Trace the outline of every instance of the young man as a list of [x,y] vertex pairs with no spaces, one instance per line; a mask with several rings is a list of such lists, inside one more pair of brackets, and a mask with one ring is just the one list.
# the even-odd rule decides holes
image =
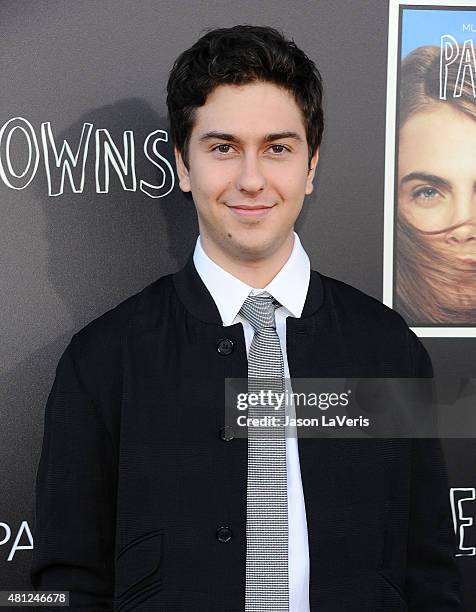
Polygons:
[[273,28],[240,26],[210,31],[177,59],[169,78],[167,100],[181,190],[193,193],[201,234],[183,270],[161,278],[75,334],[60,361],[46,409],[45,435],[37,482],[37,507],[32,579],[36,589],[68,589],[73,610],[262,612],[430,610],[460,610],[460,599],[443,457],[437,439],[382,439],[242,438],[224,421],[225,378],[272,377],[283,385],[288,378],[432,376],[431,364],[426,351],[398,314],[352,287],[310,270],[309,259],[293,229],[306,195],[312,192],[323,126],[321,79],[318,70],[305,54]]

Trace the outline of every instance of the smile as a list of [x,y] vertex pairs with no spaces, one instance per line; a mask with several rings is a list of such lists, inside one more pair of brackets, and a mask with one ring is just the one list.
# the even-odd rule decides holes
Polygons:
[[229,206],[231,207],[227,207],[231,210],[231,212],[241,218],[245,217],[250,218],[262,218],[269,214],[274,206],[262,207],[241,207],[237,206],[233,207]]

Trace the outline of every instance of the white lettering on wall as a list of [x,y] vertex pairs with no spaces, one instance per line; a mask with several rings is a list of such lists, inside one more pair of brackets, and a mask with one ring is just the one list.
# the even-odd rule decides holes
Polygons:
[[[74,193],[82,193],[85,179],[85,167],[89,141],[93,125],[87,122],[83,126],[79,143],[74,156],[67,141],[63,141],[60,153],[58,154],[52,131],[50,122],[45,122],[41,124],[41,136],[44,154],[45,169],[47,177],[49,196],[57,196],[63,194],[64,190],[64,183],[66,172],[69,177],[69,182]],[[51,171],[50,154],[50,148],[54,157],[53,164],[53,175]],[[77,164],[81,157],[81,165]]]
[[[148,160],[158,168],[162,172],[163,179],[160,185],[155,186],[143,180],[140,181],[140,189],[150,197],[155,198],[163,197],[172,191],[175,183],[175,176],[172,167],[166,158],[159,154],[157,146],[160,141],[168,142],[168,133],[162,130],[157,130],[148,135],[144,143],[144,154]],[[154,156],[163,162],[169,171],[167,174],[161,164],[154,161]],[[171,178],[168,189],[166,186],[168,178]],[[165,187],[165,191],[160,193]]]
[[[39,162],[39,150],[37,138],[32,125],[25,119],[21,117],[14,117],[5,123],[0,130],[0,177],[7,186],[13,189],[21,190],[28,186],[35,176]],[[20,130],[25,136],[28,148],[28,161],[22,173],[18,174],[14,171],[10,152],[12,136],[15,130]]]
[[[64,139],[60,146],[55,140],[51,122],[43,122],[40,127],[42,151],[49,196],[59,196],[70,190],[76,194],[83,193],[86,176],[86,163],[89,155],[94,155],[95,167],[95,189],[97,193],[109,193],[112,169],[124,191],[137,191],[136,154],[135,136],[132,130],[125,130],[122,135],[122,146],[117,145],[108,130],[103,128],[96,128],[94,135],[95,148],[90,145],[91,138],[94,127],[92,123],[84,123],[78,143],[73,147]],[[23,117],[14,117],[6,122],[0,129],[0,178],[6,186],[12,189],[23,189],[29,185],[37,173],[40,157],[40,149],[35,131],[31,123]],[[163,130],[154,130],[144,139],[143,150],[144,157],[160,172],[160,183],[156,185],[141,179],[138,188],[150,198],[160,198],[166,196],[173,190],[175,183],[174,171],[169,161],[159,153],[160,142],[168,142],[168,133]],[[12,138],[17,131],[23,135],[27,154],[27,163],[20,173],[12,158]]]
[[135,168],[135,154],[134,139],[132,131],[125,131],[123,134],[123,154],[122,157],[112,138],[107,129],[96,129],[96,162],[95,166],[96,186],[97,193],[108,193],[109,189],[109,169],[111,163],[119,178],[124,190],[131,191],[135,191],[137,183]]
[[465,528],[473,526],[473,518],[470,514],[476,511],[475,505],[467,502],[474,502],[476,498],[476,488],[450,488],[450,499],[455,532],[458,537],[458,549],[456,556],[476,556],[476,547],[472,546],[465,546]]

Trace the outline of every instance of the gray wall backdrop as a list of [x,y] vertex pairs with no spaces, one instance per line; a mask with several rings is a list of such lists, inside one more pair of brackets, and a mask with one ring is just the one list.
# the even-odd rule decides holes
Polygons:
[[[249,23],[279,27],[296,41],[321,69],[326,89],[326,126],[314,193],[308,197],[296,228],[316,270],[347,282],[380,299],[382,295],[384,159],[388,8],[386,0],[239,1],[127,0],[32,1],[6,0],[0,1],[0,63],[1,85],[0,126],[18,115],[31,122],[40,146],[40,162],[33,181],[23,190],[14,190],[0,180],[1,327],[0,444],[0,589],[29,589],[28,573],[30,558],[28,530],[33,528],[34,481],[41,446],[44,405],[53,380],[56,364],[71,335],[92,319],[162,275],[180,268],[194,244],[198,229],[192,201],[184,197],[177,184],[168,196],[154,200],[138,190],[126,192],[113,171],[108,193],[96,194],[94,175],[94,147],[91,141],[83,193],[73,193],[67,180],[63,195],[49,197],[39,126],[49,121],[57,144],[67,139],[75,152],[84,123],[93,123],[93,130],[106,127],[120,149],[124,130],[133,130],[136,147],[136,177],[157,185],[162,176],[142,153],[144,138],[156,129],[168,130],[165,101],[166,77],[174,59],[209,27]],[[475,372],[476,339],[424,339],[437,371],[471,378]],[[445,446],[453,488],[476,487],[474,440],[447,440]],[[466,553],[457,559],[467,579],[466,610],[473,610],[476,592],[468,583],[474,574],[476,558]],[[17,130],[12,159],[18,173],[27,160],[25,142]],[[466,528],[465,545],[476,546],[476,528]],[[160,144],[160,153],[172,163],[171,143]],[[476,517],[476,502],[465,503],[465,515]]]

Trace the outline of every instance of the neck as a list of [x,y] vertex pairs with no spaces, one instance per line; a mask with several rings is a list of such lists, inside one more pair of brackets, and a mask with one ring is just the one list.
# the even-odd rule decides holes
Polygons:
[[267,254],[258,258],[240,259],[234,257],[217,248],[206,236],[201,235],[200,240],[203,250],[209,258],[226,271],[245,283],[254,288],[262,288],[266,287],[282,268],[291,254],[294,243],[294,236],[292,232],[272,254]]

